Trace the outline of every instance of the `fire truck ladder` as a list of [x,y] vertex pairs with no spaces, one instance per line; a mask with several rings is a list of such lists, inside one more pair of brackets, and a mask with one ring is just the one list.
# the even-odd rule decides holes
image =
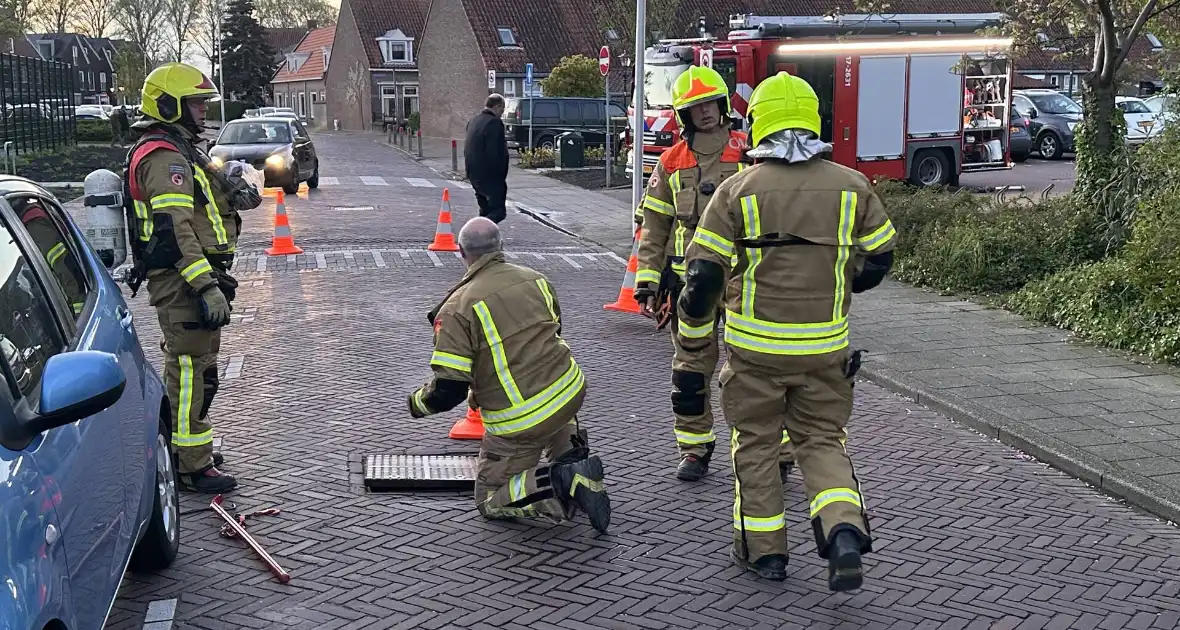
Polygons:
[[950,13],[946,14],[899,14],[887,17],[874,14],[851,14],[826,17],[822,16],[763,16],[742,14],[732,15],[729,21],[731,31],[757,31],[760,37],[776,37],[835,34],[842,32],[851,32],[859,34],[893,34],[898,33],[927,34],[950,33],[972,33],[981,29],[1003,25],[1004,15],[1000,13]]

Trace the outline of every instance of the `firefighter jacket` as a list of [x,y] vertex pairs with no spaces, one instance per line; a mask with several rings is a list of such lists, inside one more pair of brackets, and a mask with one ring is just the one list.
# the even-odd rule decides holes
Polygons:
[[724,181],[747,166],[741,158],[746,147],[746,133],[721,128],[714,132],[694,134],[692,147],[685,138],[662,154],[650,180],[641,209],[637,211],[637,221],[642,223],[643,228],[638,256],[637,286],[647,283],[657,284],[666,265],[670,259],[672,268],[682,279],[684,274],[683,258],[699,221],[717,187]]
[[[764,161],[727,180],[714,195],[687,251],[686,286],[679,303],[678,358],[688,361],[713,337],[717,300],[724,294],[724,339],[730,351],[770,369],[794,372],[808,370],[830,362],[836,352],[843,354],[849,343],[848,315],[858,258],[892,252],[897,234],[865,175],[821,158],[805,162],[792,164],[777,160]],[[730,270],[733,255],[737,264]]]
[[49,266],[67,298],[74,315],[80,315],[85,302],[87,288],[83,283],[83,276],[74,257],[62,237],[64,230],[59,227],[35,198],[30,198],[22,203],[14,204],[19,217]]
[[561,334],[561,311],[555,292],[545,276],[532,270],[505,262],[503,253],[493,253],[477,260],[432,317],[436,337],[430,363],[434,374],[429,382],[410,396],[411,415],[421,417],[452,409],[466,398],[470,387],[473,405],[479,408],[487,434],[505,436],[524,431],[562,412],[572,402],[578,401],[585,388],[585,378]]
[[201,292],[216,281],[215,267],[223,269],[232,257],[238,234],[239,226],[225,193],[197,163],[202,154],[197,152],[192,134],[179,125],[149,124],[146,129],[137,123],[143,134],[128,154],[127,186],[133,206],[138,247],[148,270],[175,268],[194,290]]

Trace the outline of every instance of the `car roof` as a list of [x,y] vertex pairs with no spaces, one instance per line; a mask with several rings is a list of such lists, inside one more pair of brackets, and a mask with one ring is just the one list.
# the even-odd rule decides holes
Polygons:
[[267,115],[265,116],[252,117],[248,119],[240,118],[229,122],[226,126],[240,122],[245,123],[270,122],[289,122],[293,120],[292,118],[272,115]]
[[1139,101],[1143,101],[1143,99],[1137,97],[1125,96],[1116,96],[1115,98],[1116,102]]
[[33,193],[43,195],[52,195],[44,187],[30,179],[14,175],[10,175],[0,174],[0,196],[5,196],[15,193]]

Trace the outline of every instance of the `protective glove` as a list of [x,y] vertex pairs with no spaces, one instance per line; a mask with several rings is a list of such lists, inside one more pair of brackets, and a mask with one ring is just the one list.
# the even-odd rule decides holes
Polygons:
[[230,307],[225,295],[217,285],[213,283],[200,294],[199,304],[202,323],[207,329],[216,330],[230,323]]
[[228,302],[232,311],[232,303],[236,297],[236,289],[239,285],[237,280],[226,272],[218,270],[216,273],[217,277],[218,286]]
[[646,316],[650,316],[646,312],[650,310],[649,305],[652,305],[655,295],[655,289],[650,282],[643,282],[638,284],[633,292],[633,297],[640,307],[641,311],[644,311]]

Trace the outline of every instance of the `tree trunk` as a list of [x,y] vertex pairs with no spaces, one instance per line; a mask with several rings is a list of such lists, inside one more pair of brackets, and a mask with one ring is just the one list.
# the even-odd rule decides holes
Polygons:
[[1113,81],[1102,81],[1095,72],[1084,79],[1083,104],[1086,119],[1078,128],[1075,138],[1076,148],[1076,191],[1084,195],[1097,194],[1107,186],[1117,174],[1117,166],[1124,156],[1125,121],[1121,111],[1115,107],[1116,88]]
[[1115,104],[1115,89],[1113,85],[1094,78],[1085,80],[1086,88],[1083,94],[1083,108],[1087,115],[1091,133],[1090,140],[1090,145],[1095,155],[1110,155],[1116,147],[1115,143],[1116,137],[1114,126],[1116,109]]

